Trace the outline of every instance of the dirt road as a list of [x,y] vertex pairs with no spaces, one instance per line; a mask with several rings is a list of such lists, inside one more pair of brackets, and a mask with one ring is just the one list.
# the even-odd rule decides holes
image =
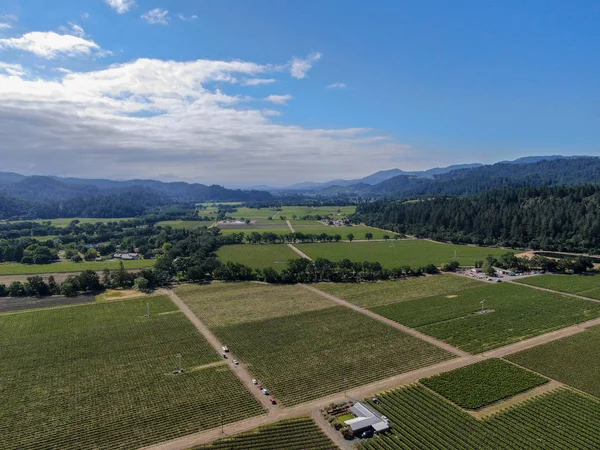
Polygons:
[[394,321],[386,318],[366,309],[335,296],[324,292],[312,286],[300,284],[300,286],[316,294],[320,295],[341,305],[354,310],[362,314],[384,323],[405,333],[411,335],[452,353],[458,356],[465,357],[470,356],[470,354],[454,347],[442,341],[405,326]]
[[295,231],[290,221],[288,220],[286,220],[287,225],[292,233],[296,232]]
[[[172,289],[159,289],[157,293],[167,295],[173,302],[186,316],[216,351],[219,355],[223,353],[222,349],[223,345],[213,333],[209,329],[191,310],[177,295]],[[245,365],[240,361],[239,365],[235,365],[232,360],[236,359],[234,352],[229,352],[227,362],[230,367],[247,389],[259,402],[268,412],[278,407],[271,404],[268,397],[263,394],[253,383],[253,377]]]
[[301,251],[296,247],[292,244],[287,244],[291,249],[301,257],[312,261],[312,259],[307,255]]
[[581,295],[570,293],[562,292],[550,289],[532,285],[522,283],[518,283],[511,281],[506,282],[519,285],[542,291],[568,296],[585,300],[600,303],[600,300],[583,296]]

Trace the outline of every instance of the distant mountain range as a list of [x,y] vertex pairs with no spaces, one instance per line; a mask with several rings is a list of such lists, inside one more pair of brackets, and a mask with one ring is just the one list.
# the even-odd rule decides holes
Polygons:
[[550,157],[530,157],[508,162],[464,168],[455,168],[451,170],[435,173],[431,176],[397,175],[375,184],[361,182],[349,185],[333,185],[310,190],[311,195],[360,197],[365,198],[379,198],[384,197],[403,198],[419,196],[444,195],[471,195],[491,190],[518,187],[534,187],[596,183],[600,183],[600,157],[568,157],[552,156]]

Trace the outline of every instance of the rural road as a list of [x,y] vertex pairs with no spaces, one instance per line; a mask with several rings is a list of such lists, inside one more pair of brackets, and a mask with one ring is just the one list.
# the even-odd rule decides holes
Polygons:
[[[221,438],[238,434],[285,419],[306,416],[312,417],[320,428],[343,450],[353,448],[321,418],[319,411],[331,403],[349,400],[359,400],[376,395],[381,392],[415,382],[422,378],[429,377],[491,358],[498,358],[581,332],[590,327],[600,325],[600,318],[595,319],[476,355],[472,355],[453,347],[448,344],[392,321],[356,305],[307,285],[300,285],[305,289],[373,318],[455,354],[457,358],[378,381],[342,392],[288,408],[265,405],[268,414],[225,425],[222,433],[221,428],[215,428],[144,448],[143,450],[185,450],[197,445],[208,443]],[[170,290],[163,289],[159,291],[169,296],[173,301],[219,353],[221,353],[221,343],[176,294]],[[551,379],[550,383],[480,411],[482,417],[493,413],[512,405],[562,386],[559,382]],[[243,367],[231,368],[252,394],[263,404],[267,399],[259,393],[251,381],[250,372]],[[291,245],[297,252],[301,252]]]
[[392,320],[379,315],[369,310],[353,304],[347,301],[308,285],[304,284],[300,284],[301,287],[316,294],[324,297],[346,307],[354,310],[362,314],[384,323],[405,333],[411,335],[438,347],[459,356],[464,357],[471,356],[470,354],[454,347],[442,341],[405,326]]
[[312,261],[312,258],[311,258],[307,255],[292,244],[287,244],[291,249],[301,257]]
[[516,284],[521,286],[525,286],[534,289],[546,292],[554,293],[572,297],[584,300],[592,301],[593,302],[600,303],[600,300],[591,298],[576,294],[563,292],[537,286],[511,281],[505,281],[512,284]]
[[[209,329],[178,296],[172,289],[159,289],[157,293],[167,295],[173,302],[186,316],[215,350],[220,356],[223,352],[223,345],[213,333]],[[228,356],[227,362],[231,369],[237,376],[247,389],[268,412],[278,407],[271,404],[268,396],[264,395],[253,383],[253,377],[242,362],[237,366],[233,364],[233,360],[236,359],[231,351]]]
[[291,232],[294,233],[295,231],[290,221],[288,220],[286,220],[286,222]]

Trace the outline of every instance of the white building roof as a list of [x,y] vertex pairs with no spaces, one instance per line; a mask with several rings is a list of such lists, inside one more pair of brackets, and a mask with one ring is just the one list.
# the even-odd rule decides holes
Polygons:
[[371,426],[375,431],[380,432],[389,429],[389,425],[381,416],[366,405],[362,403],[357,403],[348,409],[357,417],[344,422],[353,432],[355,431],[364,429]]

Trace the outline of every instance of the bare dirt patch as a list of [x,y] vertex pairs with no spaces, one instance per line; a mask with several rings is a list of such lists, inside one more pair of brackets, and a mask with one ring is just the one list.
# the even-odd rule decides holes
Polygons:
[[96,299],[99,301],[112,301],[130,299],[143,297],[148,295],[137,290],[129,289],[118,290],[114,289],[109,289],[104,293],[97,296]]

